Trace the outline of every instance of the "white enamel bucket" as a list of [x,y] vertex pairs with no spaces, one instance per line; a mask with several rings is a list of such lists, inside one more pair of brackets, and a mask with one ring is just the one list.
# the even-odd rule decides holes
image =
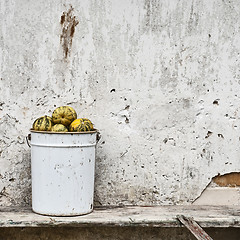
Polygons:
[[97,131],[85,132],[60,133],[58,132],[43,132],[31,130],[31,143],[31,163],[32,185],[32,208],[34,212],[45,215],[60,216],[70,216],[86,214],[92,212],[93,208],[94,182],[95,160],[95,154]]

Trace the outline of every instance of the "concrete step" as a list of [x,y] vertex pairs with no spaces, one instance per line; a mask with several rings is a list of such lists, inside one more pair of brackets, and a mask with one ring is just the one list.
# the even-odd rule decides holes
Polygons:
[[87,215],[71,217],[65,217],[43,216],[32,212],[31,208],[9,207],[4,207],[0,208],[0,227],[53,227],[57,226],[66,227],[96,227],[101,226],[132,227],[136,226],[141,227],[169,227],[173,228],[184,227],[177,219],[176,215],[182,215],[193,218],[201,227],[210,228],[227,228],[229,227],[240,228],[240,206],[213,206],[191,205],[181,205],[175,206],[137,206],[115,207],[96,207],[93,212]]

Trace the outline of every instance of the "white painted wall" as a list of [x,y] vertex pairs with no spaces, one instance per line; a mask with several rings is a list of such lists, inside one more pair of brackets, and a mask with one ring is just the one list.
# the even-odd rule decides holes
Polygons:
[[[51,114],[55,107],[68,104],[75,108],[80,117],[89,117],[102,134],[97,150],[95,197],[96,204],[177,204],[189,203],[196,199],[215,175],[240,170],[240,32],[240,2],[236,0],[231,1],[207,0],[180,1],[174,0],[134,0],[130,1],[104,0],[99,1],[55,0],[50,1],[38,0],[1,0],[0,5],[0,176],[0,205],[29,205],[31,196],[30,187],[30,150],[24,141],[34,119],[45,114]],[[67,12],[72,7],[72,23],[74,15],[77,23],[72,39],[68,30],[63,33],[63,29],[72,25],[68,22],[60,23],[63,12]],[[70,48],[66,57],[63,46]]]

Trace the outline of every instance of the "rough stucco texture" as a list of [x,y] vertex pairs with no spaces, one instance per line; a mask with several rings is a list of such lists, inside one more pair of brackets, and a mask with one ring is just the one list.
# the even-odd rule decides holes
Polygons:
[[95,204],[186,204],[197,198],[215,175],[240,171],[240,4],[239,0],[227,1],[214,0],[188,1],[167,0],[161,1],[152,0],[114,1],[100,0],[68,1],[0,0],[0,115],[0,205],[29,205],[31,200],[30,150],[25,140],[34,119],[45,114],[51,115],[56,106],[67,105],[74,107],[81,117],[91,118],[102,137],[97,146],[95,189]]

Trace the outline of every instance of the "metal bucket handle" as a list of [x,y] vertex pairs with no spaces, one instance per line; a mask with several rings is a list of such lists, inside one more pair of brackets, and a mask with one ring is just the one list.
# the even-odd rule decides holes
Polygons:
[[100,141],[101,137],[101,135],[99,131],[97,131],[96,138],[96,142],[98,143]]
[[31,134],[28,134],[28,136],[26,136],[26,141],[29,147],[31,147],[31,142],[30,144],[31,138]]

